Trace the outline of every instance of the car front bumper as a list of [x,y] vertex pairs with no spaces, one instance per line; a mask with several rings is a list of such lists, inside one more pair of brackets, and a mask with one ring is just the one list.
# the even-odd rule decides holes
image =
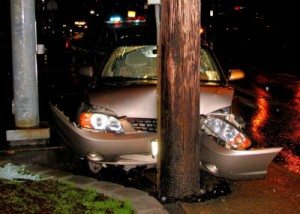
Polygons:
[[270,164],[275,156],[280,152],[282,148],[262,148],[250,150],[230,150],[223,147],[218,144],[209,136],[205,134],[202,134],[200,142],[201,142],[200,151],[200,165],[201,169],[207,171],[216,176],[229,179],[239,180],[261,179],[265,178],[269,164]]
[[148,132],[136,131],[124,121],[123,127],[127,130],[124,134],[116,133],[107,133],[84,130],[71,123],[65,115],[58,108],[53,105],[49,105],[53,113],[56,124],[59,128],[60,132],[59,133],[75,152],[81,157],[90,161],[100,163],[120,165],[146,165],[156,163],[156,158],[151,158],[151,146],[150,142],[157,138],[157,134]]
[[[141,165],[156,165],[158,159],[151,157],[151,148],[150,141],[157,139],[157,134],[153,132],[140,132],[133,129],[125,134],[109,133],[105,133],[83,130],[70,123],[61,111],[51,104],[51,108],[54,114],[54,118],[60,130],[64,130],[61,134],[79,156],[92,162],[105,164],[122,165],[131,167]],[[207,171],[216,176],[224,178],[238,180],[263,179],[266,175],[269,164],[282,148],[267,148],[251,150],[229,150],[218,144],[209,136],[205,134],[201,134],[200,143],[200,168]],[[130,127],[125,127],[126,130]]]

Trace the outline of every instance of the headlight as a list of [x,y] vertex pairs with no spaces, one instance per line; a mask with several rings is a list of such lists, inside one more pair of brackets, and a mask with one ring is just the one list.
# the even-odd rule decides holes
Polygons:
[[123,133],[124,131],[119,120],[116,117],[109,115],[98,113],[91,113],[83,112],[82,114],[81,112],[79,119],[79,123],[80,127],[97,130],[100,131],[105,131],[112,132]]
[[238,128],[229,122],[221,118],[217,117],[209,117],[205,120],[204,125],[228,145],[232,148],[234,149],[241,150],[248,148],[251,144],[251,142],[249,138]]

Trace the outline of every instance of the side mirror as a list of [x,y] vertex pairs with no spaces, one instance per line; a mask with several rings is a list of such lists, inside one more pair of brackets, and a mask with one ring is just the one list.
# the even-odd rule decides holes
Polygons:
[[243,70],[239,69],[232,69],[230,70],[229,71],[229,81],[239,80],[244,78],[245,76],[245,74]]
[[85,67],[81,67],[79,70],[79,74],[83,76],[89,77],[93,77],[94,71],[92,66],[83,66]]

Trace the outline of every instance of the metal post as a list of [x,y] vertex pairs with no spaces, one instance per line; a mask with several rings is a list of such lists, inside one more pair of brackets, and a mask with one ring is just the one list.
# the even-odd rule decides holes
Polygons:
[[15,118],[15,127],[25,128],[34,127],[39,125],[39,115],[38,92],[37,70],[36,53],[36,36],[35,13],[35,4],[34,0],[11,0],[11,17],[12,39],[13,74],[13,88],[14,92],[13,111]]
[[50,131],[48,127],[40,128],[39,114],[38,91],[37,62],[37,47],[35,13],[35,0],[10,0],[11,7],[12,50],[13,74],[13,84],[14,98],[12,106],[12,110],[15,117],[15,125],[20,130],[6,130],[6,140],[9,141],[11,146],[31,145],[44,144],[46,143],[50,136]]

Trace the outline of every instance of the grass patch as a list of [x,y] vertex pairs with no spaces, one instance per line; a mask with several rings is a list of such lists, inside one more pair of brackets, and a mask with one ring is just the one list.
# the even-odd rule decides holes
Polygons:
[[102,213],[108,214],[112,213],[121,214],[129,214],[133,213],[133,209],[131,203],[127,201],[122,201],[110,198],[101,194],[100,194],[93,190],[84,190],[79,188],[72,184],[64,183],[52,180],[30,181],[32,180],[20,181],[0,179],[0,187],[1,191],[0,198],[0,208],[1,212],[8,213],[55,213],[59,214],[80,213]]
[[98,193],[92,189],[82,189],[75,186],[75,184],[46,179],[42,179],[38,176],[29,174],[24,172],[25,166],[16,166],[8,163],[5,167],[0,167],[0,207],[1,213],[24,213],[63,214],[82,214],[133,214],[133,209],[132,204],[128,201],[117,200]]

